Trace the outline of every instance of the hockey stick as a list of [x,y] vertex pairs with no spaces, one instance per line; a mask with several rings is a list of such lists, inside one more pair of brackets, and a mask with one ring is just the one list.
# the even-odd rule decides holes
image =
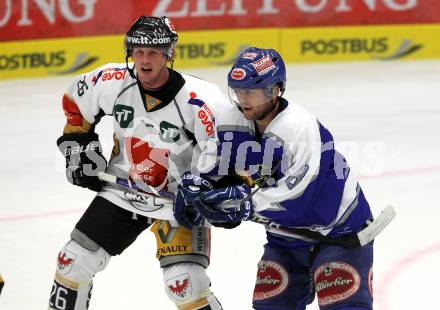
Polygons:
[[157,191],[154,187],[144,184],[141,188],[134,182],[133,182],[128,179],[123,178],[103,172],[98,172],[98,179],[105,182],[116,185],[125,189],[129,189],[136,194],[141,194],[139,193],[155,196],[162,198],[167,198],[174,201],[175,194],[171,192],[161,190]]
[[[331,237],[325,236],[317,232],[306,229],[287,227],[282,226],[267,218],[258,216],[258,214],[254,214],[250,221],[264,225],[269,229],[277,229],[276,233],[284,236],[296,238],[299,236],[308,238],[314,241],[327,243],[336,245],[351,249],[357,247],[366,245],[377,237],[388,225],[394,218],[396,214],[393,206],[389,205],[378,215],[376,219],[365,228],[356,234],[339,237]],[[118,186],[136,193],[137,194],[153,196],[173,200],[175,195],[172,192],[164,191],[147,192],[139,187],[133,182],[129,180],[105,173],[100,173],[97,177],[101,180]],[[227,209],[237,207],[237,204],[231,205],[227,202],[221,207]]]
[[[282,226],[267,218],[258,215],[258,211],[254,213],[250,221],[266,225],[266,230],[276,229],[276,233],[284,236],[293,237],[305,237],[317,242],[323,242],[344,247],[350,249],[365,245],[374,240],[388,225],[394,218],[396,214],[393,206],[389,205],[381,211],[381,212],[374,221],[368,224],[366,228],[357,233],[339,237],[330,237],[323,235],[318,232],[302,228],[286,227]],[[269,179],[273,177],[280,167],[281,162],[280,160],[271,172],[271,174],[267,176],[257,189],[252,192],[248,197],[244,198],[238,203],[230,201],[226,201],[221,207],[225,209],[229,208],[233,208],[247,200],[249,200],[267,183]]]
[[396,215],[394,207],[389,205],[384,208],[374,221],[368,224],[366,228],[357,233],[339,237],[331,237],[325,236],[317,232],[306,229],[289,227],[284,227],[266,218],[262,218],[255,214],[251,220],[251,221],[266,225],[270,233],[272,228],[277,230],[272,233],[290,237],[305,237],[314,241],[336,245],[351,249],[368,244],[376,238],[390,223]]

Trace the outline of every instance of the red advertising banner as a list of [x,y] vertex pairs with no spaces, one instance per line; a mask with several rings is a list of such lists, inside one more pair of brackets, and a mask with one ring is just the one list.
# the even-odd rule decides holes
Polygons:
[[32,39],[114,34],[121,34],[126,32],[130,24],[140,15],[168,16],[172,18],[178,31],[187,30],[199,30],[241,28],[325,26],[346,25],[416,24],[427,23],[440,23],[440,0],[434,0],[128,0],[122,1],[114,0],[0,0],[0,41],[10,41]]

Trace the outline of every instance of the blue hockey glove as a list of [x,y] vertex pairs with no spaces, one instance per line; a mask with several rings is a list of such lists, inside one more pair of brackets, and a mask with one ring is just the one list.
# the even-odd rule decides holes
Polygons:
[[193,226],[201,225],[203,218],[197,210],[192,204],[194,200],[199,197],[201,191],[208,191],[214,188],[208,180],[198,176],[193,175],[189,172],[185,172],[182,177],[182,183],[183,184],[179,185],[178,192],[174,201],[173,208],[174,217],[180,225],[184,226],[191,230]]
[[[215,225],[221,223],[239,223],[242,221],[249,220],[254,212],[252,201],[252,199],[244,199],[250,196],[251,191],[250,187],[246,185],[241,185],[237,186],[233,186],[206,191],[200,194],[199,198],[193,202],[199,213],[211,223],[215,226],[223,226],[221,225]],[[224,205],[222,209],[222,204]]]

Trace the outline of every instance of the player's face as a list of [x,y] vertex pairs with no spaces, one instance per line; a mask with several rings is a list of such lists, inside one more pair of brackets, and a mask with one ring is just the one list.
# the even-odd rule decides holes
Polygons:
[[138,47],[133,49],[132,56],[133,61],[137,72],[138,78],[142,86],[147,89],[153,89],[161,87],[168,79],[169,74],[167,68],[167,59],[163,52],[163,48],[147,47]]
[[273,96],[268,94],[262,89],[253,89],[249,90],[245,89],[233,89],[233,95],[235,95],[235,100],[233,99],[241,108],[246,119],[251,120],[261,120],[267,116],[269,112],[273,109]]

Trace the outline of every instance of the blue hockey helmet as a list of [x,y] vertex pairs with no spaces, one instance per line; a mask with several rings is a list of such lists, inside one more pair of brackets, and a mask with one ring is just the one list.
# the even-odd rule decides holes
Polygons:
[[250,89],[267,88],[268,86],[279,85],[282,94],[285,89],[286,83],[286,70],[284,62],[278,52],[273,49],[262,49],[254,47],[250,47],[241,52],[228,74],[228,86],[233,89]]

